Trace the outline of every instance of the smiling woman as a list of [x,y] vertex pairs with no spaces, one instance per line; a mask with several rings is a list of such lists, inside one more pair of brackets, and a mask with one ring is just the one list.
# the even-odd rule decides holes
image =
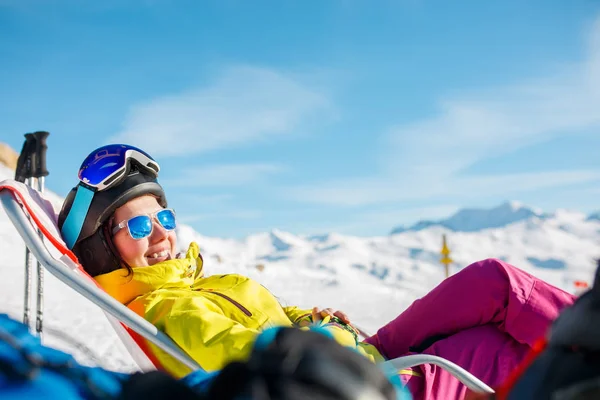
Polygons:
[[[420,353],[436,355],[457,363],[490,385],[499,384],[530,349],[535,339],[543,335],[560,310],[574,301],[572,296],[500,260],[491,259],[475,262],[442,283],[364,341],[359,341],[358,333],[345,313],[331,309],[301,309],[295,306],[283,307],[276,296],[256,281],[238,274],[204,275],[203,262],[197,243],[191,243],[185,256],[176,254],[175,212],[168,208],[165,194],[158,180],[159,164],[142,150],[126,145],[108,145],[94,151],[84,161],[79,172],[80,182],[68,195],[59,214],[58,223],[66,242],[79,259],[83,267],[109,294],[163,331],[207,371],[220,370],[233,361],[247,360],[258,336],[270,327],[297,327],[304,330],[316,324],[342,345],[353,349],[375,363],[409,354]],[[400,371],[401,379],[416,398],[462,398],[467,388],[443,370],[425,365],[413,369]],[[150,349],[163,367],[174,376],[180,377],[189,373],[189,369],[151,344]],[[491,367],[489,360],[499,360]]]
[[[271,326],[304,326],[324,320],[338,341],[355,348],[372,361],[384,360],[373,345],[357,342],[357,333],[344,313],[330,309],[319,310],[315,309],[302,310],[297,307],[282,307],[275,296],[261,285],[246,277],[234,274],[204,277],[203,262],[196,243],[191,243],[186,255],[176,254],[177,245],[175,212],[167,207],[166,195],[157,180],[160,167],[154,159],[142,150],[132,146],[116,144],[95,149],[83,162],[78,175],[80,180],[66,198],[58,219],[58,224],[65,239],[87,272],[111,295],[165,331],[207,370],[221,369],[228,361],[246,358],[259,331]],[[185,375],[187,369],[164,354],[158,354],[161,364],[176,376]],[[195,333],[193,341],[188,338],[191,331]]]

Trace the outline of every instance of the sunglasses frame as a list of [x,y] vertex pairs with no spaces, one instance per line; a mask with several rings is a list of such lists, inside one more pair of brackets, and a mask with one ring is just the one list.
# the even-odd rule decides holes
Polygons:
[[[127,228],[128,235],[134,240],[140,240],[148,237],[152,235],[154,227],[154,221],[156,220],[159,225],[164,229],[168,231],[173,231],[175,228],[170,229],[165,227],[162,223],[157,216],[160,212],[167,211],[171,211],[176,226],[176,213],[174,209],[170,208],[165,208],[156,211],[152,213],[144,214],[140,214],[127,219],[121,222],[113,227],[111,232],[113,237],[120,231],[124,228]],[[148,235],[140,238],[134,238],[132,234],[129,226],[129,222],[133,219],[141,216],[145,216],[149,217],[151,222],[151,229]]]

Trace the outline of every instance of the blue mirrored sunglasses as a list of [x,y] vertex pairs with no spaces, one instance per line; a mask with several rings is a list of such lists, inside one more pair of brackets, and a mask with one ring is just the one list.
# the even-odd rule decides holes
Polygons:
[[174,230],[176,226],[175,210],[171,209],[163,209],[151,214],[139,215],[118,223],[112,230],[112,234],[113,236],[123,228],[127,227],[130,235],[133,239],[138,240],[148,237],[152,234],[154,224],[152,223],[155,218],[161,226],[168,231]]

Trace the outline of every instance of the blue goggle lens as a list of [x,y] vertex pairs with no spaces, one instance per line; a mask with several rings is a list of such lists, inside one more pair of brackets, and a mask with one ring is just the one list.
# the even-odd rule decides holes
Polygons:
[[158,174],[158,165],[152,157],[142,150],[133,146],[118,144],[113,144],[101,147],[87,157],[81,165],[78,175],[79,179],[90,186],[103,188],[108,187],[117,180],[124,175],[128,162],[132,159],[137,160],[140,164],[156,174]]

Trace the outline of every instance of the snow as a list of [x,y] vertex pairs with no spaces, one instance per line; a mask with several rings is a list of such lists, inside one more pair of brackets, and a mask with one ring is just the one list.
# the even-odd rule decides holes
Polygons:
[[[392,319],[414,300],[424,295],[444,278],[444,269],[439,263],[442,235],[446,234],[454,263],[451,267],[452,273],[479,259],[491,257],[501,258],[570,292],[575,292],[574,280],[591,281],[594,270],[594,259],[600,256],[600,221],[574,211],[561,210],[545,215],[523,205],[507,203],[489,212],[475,212],[468,218],[451,217],[447,220],[463,220],[470,229],[458,230],[439,224],[386,236],[364,238],[332,233],[304,236],[278,230],[252,235],[242,240],[224,239],[204,236],[187,226],[180,226],[177,231],[181,250],[185,251],[190,241],[197,241],[203,254],[206,274],[240,273],[257,280],[273,292],[284,305],[332,307],[345,311],[356,324],[370,333]],[[80,361],[120,371],[133,371],[134,363],[99,309],[46,272],[44,290],[44,305],[45,343],[74,353]],[[5,213],[0,210],[0,247],[3,257],[0,267],[0,291],[3,295],[0,311],[20,320],[23,312],[25,246]],[[0,179],[11,178],[14,172],[0,165]],[[63,201],[60,197],[46,191],[58,211]],[[490,216],[505,215],[512,222],[493,227],[500,220]],[[75,339],[87,347],[86,351],[76,344]],[[474,215],[479,215],[486,220],[477,221]],[[481,229],[474,230],[479,222]]]

